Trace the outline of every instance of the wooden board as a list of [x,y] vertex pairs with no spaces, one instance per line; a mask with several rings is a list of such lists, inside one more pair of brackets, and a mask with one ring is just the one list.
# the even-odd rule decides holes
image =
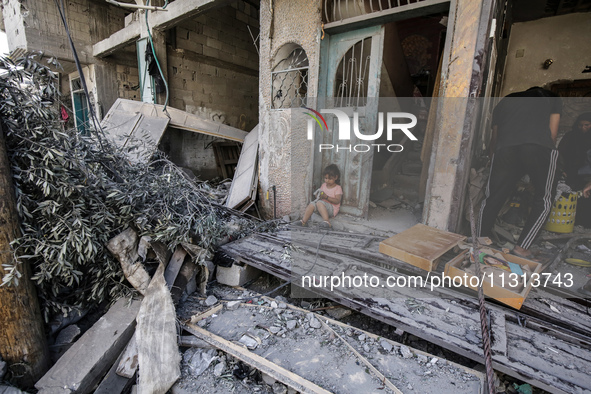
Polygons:
[[171,289],[180,271],[184,261],[187,254],[183,247],[179,245],[176,249],[168,264],[164,273],[164,277],[169,289]]
[[183,328],[198,338],[203,340],[232,356],[256,368],[275,379],[302,393],[330,394],[330,392],[280,366],[275,364],[256,354],[244,348],[221,337],[211,333],[191,323],[186,323]]
[[240,155],[231,187],[229,191],[226,206],[230,208],[235,209],[252,199],[253,191],[253,186],[256,190],[257,175],[258,175],[257,167],[258,147],[258,124],[246,137]]
[[[484,295],[495,299],[518,310],[520,309],[524,302],[532,287],[532,283],[531,279],[524,288],[517,292],[507,286],[503,287],[496,281],[491,282],[487,275],[484,275],[484,280],[482,286]],[[468,249],[446,264],[445,269],[445,275],[454,278],[468,278],[467,281],[462,280],[457,282],[467,286],[473,290],[478,291],[478,288],[470,285],[470,278],[473,276],[460,268],[462,261],[468,257],[469,251]],[[528,266],[532,273],[540,275],[542,268],[540,263],[497,251],[495,251],[503,256],[504,260],[524,266]],[[505,281],[509,282],[509,271],[504,275]],[[517,283],[521,283],[522,280],[520,276]]]
[[431,271],[436,268],[440,257],[449,250],[453,248],[458,242],[464,240],[467,236],[460,235],[437,229],[421,224],[417,224],[409,229],[393,236],[381,242],[379,248],[380,252],[426,270]]
[[140,307],[140,302],[134,300],[128,305],[128,300],[122,297],[110,308],[108,312],[83,335],[56,363],[35,385],[39,392],[46,392],[57,387],[79,393],[89,393],[111,367],[133,334],[135,326],[135,319]]
[[107,374],[103,379],[97,388],[94,392],[94,394],[120,394],[125,391],[128,390],[135,381],[135,371],[131,377],[127,377],[121,376],[116,371],[123,356],[123,352],[119,358],[113,365]]
[[[541,320],[535,315],[525,315],[495,304],[486,304],[491,313],[493,337],[493,365],[495,369],[553,393],[580,392],[591,391],[591,382],[585,374],[587,370],[591,370],[591,338],[589,334],[589,319],[584,307],[566,300],[559,304],[558,296],[549,300],[560,306],[563,323],[559,325]],[[456,289],[437,288],[432,291],[427,288],[391,288],[388,299],[377,298],[369,294],[362,298],[354,298],[339,289],[334,291],[318,288],[316,293],[360,312],[481,363],[484,362],[478,329],[480,322],[478,302],[475,297],[467,296]],[[280,238],[270,235],[256,234],[222,246],[221,250],[238,260],[286,280],[293,280],[290,259],[282,259],[283,245],[289,242],[288,237]],[[400,275],[382,267],[365,265],[357,258],[323,250],[327,245],[336,243],[337,237],[330,233],[321,242],[321,252],[317,255],[318,240],[310,248],[294,240],[293,233],[305,231],[284,232],[291,235],[291,243],[303,252],[297,257],[306,260],[300,264],[315,265],[315,269],[324,270],[318,274],[333,275],[335,265],[363,267],[362,271],[370,275]],[[405,302],[409,297],[426,306],[425,313],[413,312]],[[350,237],[359,239],[359,244],[370,243],[373,236],[351,233]],[[530,305],[534,300],[537,314],[542,312],[543,304],[530,298],[525,301]],[[568,321],[572,312],[577,327],[577,332],[572,331]],[[402,264],[412,270],[419,270],[409,264]],[[542,293],[542,289],[532,289],[532,293]],[[552,311],[546,304],[546,316]],[[261,254],[262,249],[270,252]],[[543,292],[545,298],[548,292]]]

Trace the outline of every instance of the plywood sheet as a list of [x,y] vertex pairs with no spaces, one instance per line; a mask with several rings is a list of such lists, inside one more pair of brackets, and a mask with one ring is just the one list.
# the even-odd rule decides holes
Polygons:
[[439,258],[446,252],[455,246],[460,241],[466,238],[465,236],[441,230],[421,224],[417,224],[409,229],[393,236],[381,242],[379,248],[380,252],[400,260],[429,271],[433,270],[437,266]]
[[254,187],[256,191],[257,173],[258,141],[258,124],[246,137],[240,155],[233,180],[228,196],[226,206],[233,209],[252,199]]

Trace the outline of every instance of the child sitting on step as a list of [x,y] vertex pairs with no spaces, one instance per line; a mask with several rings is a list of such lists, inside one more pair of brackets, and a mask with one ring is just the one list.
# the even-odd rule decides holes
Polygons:
[[326,167],[322,174],[325,181],[317,192],[318,194],[316,200],[310,203],[306,209],[300,224],[303,226],[307,226],[309,219],[316,210],[319,213],[323,220],[319,227],[331,228],[330,219],[336,216],[340,208],[343,191],[340,185],[340,172],[338,168],[334,163]]

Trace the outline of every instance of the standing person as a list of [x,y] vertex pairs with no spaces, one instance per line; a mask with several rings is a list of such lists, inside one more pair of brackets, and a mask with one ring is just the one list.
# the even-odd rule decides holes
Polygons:
[[[591,112],[581,114],[574,123],[571,131],[565,134],[560,142],[559,147],[560,156],[566,178],[566,183],[573,190],[578,191],[583,189],[587,182],[591,181]],[[577,203],[577,210],[575,218],[575,224],[587,227],[591,227],[591,200],[587,199],[579,199]]]
[[481,206],[478,233],[483,236],[490,236],[498,213],[515,188],[517,181],[527,174],[534,188],[534,195],[530,212],[513,253],[523,257],[531,257],[532,253],[528,250],[545,221],[551,209],[556,185],[555,176],[558,153],[555,147],[562,106],[560,98],[548,90],[536,86],[525,91],[511,94],[501,100],[494,110],[492,123],[493,129],[490,150],[492,154],[490,174],[483,202]]
[[306,209],[303,217],[300,223],[303,226],[307,226],[307,222],[315,211],[317,210],[324,221],[321,223],[321,227],[331,228],[330,218],[335,217],[340,209],[341,201],[343,193],[340,183],[340,172],[338,168],[335,164],[331,164],[324,169],[323,173],[324,182],[320,188],[320,193],[318,201],[311,202]]

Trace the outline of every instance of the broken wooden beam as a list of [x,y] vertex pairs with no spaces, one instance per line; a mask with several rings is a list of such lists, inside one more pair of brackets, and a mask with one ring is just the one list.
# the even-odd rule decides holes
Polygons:
[[207,342],[230,355],[270,376],[274,379],[302,393],[329,394],[330,392],[280,366],[273,363],[260,356],[245,349],[244,348],[221,337],[211,333],[191,323],[185,323],[182,328],[199,338]]
[[90,393],[103,376],[110,368],[133,334],[135,326],[135,319],[140,307],[140,302],[136,300],[130,301],[122,297],[110,308],[108,312],[81,337],[35,385],[40,393],[53,393],[55,388],[60,388],[63,392]]
[[138,367],[138,351],[137,347],[136,334],[134,334],[129,342],[126,347],[121,356],[116,368],[116,374],[122,377],[128,378],[132,378],[136,372]]
[[103,379],[97,388],[94,392],[94,394],[120,394],[128,390],[132,386],[135,381],[135,373],[129,378],[121,376],[117,374],[117,370],[124,354],[125,354],[125,349],[113,365],[107,374]]

